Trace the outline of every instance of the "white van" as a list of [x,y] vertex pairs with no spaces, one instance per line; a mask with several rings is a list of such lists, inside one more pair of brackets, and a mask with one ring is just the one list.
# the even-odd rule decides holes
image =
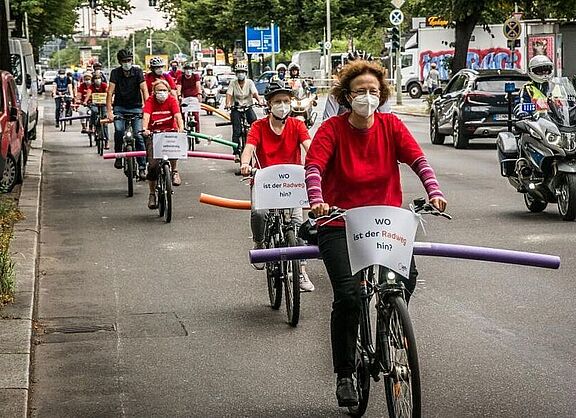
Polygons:
[[15,38],[9,38],[9,44],[11,57],[12,73],[18,88],[19,99],[24,117],[25,132],[27,140],[33,140],[36,136],[36,129],[38,118],[38,82],[33,55],[32,47],[29,41],[25,39]]

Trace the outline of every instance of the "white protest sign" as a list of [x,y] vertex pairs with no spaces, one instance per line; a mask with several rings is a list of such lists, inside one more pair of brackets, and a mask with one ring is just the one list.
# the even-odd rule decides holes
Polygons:
[[188,97],[182,98],[181,105],[183,112],[200,112],[200,103],[197,97],[190,96]]
[[349,209],[346,213],[346,231],[348,250],[352,274],[372,265],[378,264],[387,267],[404,276],[408,276],[416,233],[419,222],[419,216],[408,210],[396,207],[384,206],[369,206],[360,208]]
[[186,133],[167,132],[153,133],[153,159],[163,159],[165,155],[168,159],[187,159],[188,142]]
[[292,164],[284,164],[280,165],[275,165],[256,171],[252,193],[252,207],[256,209],[277,209],[300,208],[308,207],[308,199],[305,182],[305,171],[303,166]]

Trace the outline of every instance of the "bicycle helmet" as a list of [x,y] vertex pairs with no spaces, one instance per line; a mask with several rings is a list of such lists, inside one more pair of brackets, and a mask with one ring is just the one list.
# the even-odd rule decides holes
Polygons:
[[292,71],[293,69],[297,69],[298,71],[300,70],[300,66],[296,63],[295,62],[291,62],[288,67],[288,71]]
[[163,67],[165,63],[164,64],[164,60],[160,57],[154,57],[150,59],[150,63],[149,64],[150,68],[155,67]]
[[211,70],[213,70],[213,66],[210,64],[208,64],[205,68],[206,71]]
[[123,60],[133,59],[133,55],[132,52],[126,49],[122,49],[118,51],[117,56],[117,60],[120,62],[125,61]]
[[188,62],[184,64],[183,68],[184,70],[189,69],[194,69],[194,68],[191,63]]
[[274,95],[281,93],[287,94],[291,96],[293,95],[292,90],[288,87],[286,87],[284,83],[281,81],[272,81],[267,87],[265,91],[265,100],[270,101]]
[[372,55],[363,50],[354,50],[356,51],[349,52],[347,57],[348,61],[363,60],[368,61],[372,61],[373,59]]
[[247,64],[243,63],[237,63],[235,67],[235,72],[248,72],[248,68]]
[[543,83],[551,79],[553,75],[554,66],[551,60],[547,56],[543,55],[536,55],[529,61],[528,68],[528,74],[532,80],[538,83]]
[[282,63],[281,63],[276,66],[276,70],[277,72],[282,71],[286,71],[287,69],[286,65]]

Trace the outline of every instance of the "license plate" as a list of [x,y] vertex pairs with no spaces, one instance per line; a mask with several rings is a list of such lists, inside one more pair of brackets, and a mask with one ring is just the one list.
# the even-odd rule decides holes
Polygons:
[[508,119],[508,115],[506,114],[496,114],[493,116],[495,121],[507,121]]

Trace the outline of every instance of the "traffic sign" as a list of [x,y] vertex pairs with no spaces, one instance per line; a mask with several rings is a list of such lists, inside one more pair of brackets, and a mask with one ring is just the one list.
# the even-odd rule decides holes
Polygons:
[[398,9],[395,9],[390,12],[390,14],[389,18],[391,23],[396,26],[401,24],[404,20],[404,16],[402,11]]
[[394,7],[398,9],[402,7],[402,6],[405,2],[405,0],[392,0],[391,3]]
[[324,48],[328,50],[330,50],[332,47],[332,43],[330,41],[326,41],[324,44]]
[[[273,53],[280,53],[280,30],[278,26],[274,24],[274,39],[272,39],[272,31],[270,26],[266,27],[245,27],[246,53],[250,54]],[[274,51],[272,51],[272,46],[274,43]]]
[[505,21],[503,29],[504,35],[508,40],[515,40],[519,38],[521,33],[521,25],[519,20],[515,17],[511,17]]

